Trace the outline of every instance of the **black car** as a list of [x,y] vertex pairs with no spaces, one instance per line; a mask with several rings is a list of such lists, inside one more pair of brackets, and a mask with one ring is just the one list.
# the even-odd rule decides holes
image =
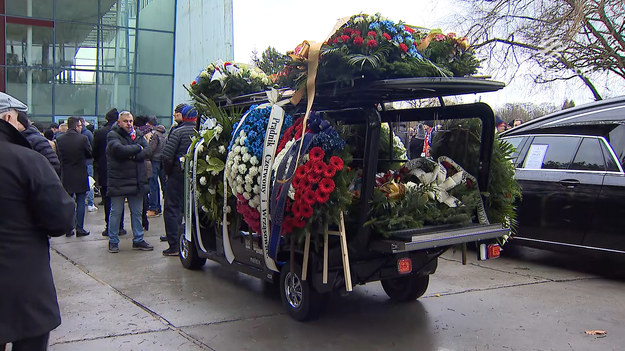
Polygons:
[[580,248],[625,254],[625,96],[588,104],[554,113],[529,122],[501,134],[501,138],[511,143],[517,150],[515,157],[516,177],[522,188],[523,198],[520,204],[518,213],[519,229],[515,241],[526,245],[547,248]]

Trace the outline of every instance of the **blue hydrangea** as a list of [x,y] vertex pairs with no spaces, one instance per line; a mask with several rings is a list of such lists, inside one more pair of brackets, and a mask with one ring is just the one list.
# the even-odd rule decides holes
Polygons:
[[371,30],[375,30],[379,29],[380,25],[378,22],[373,22],[369,25],[369,29]]

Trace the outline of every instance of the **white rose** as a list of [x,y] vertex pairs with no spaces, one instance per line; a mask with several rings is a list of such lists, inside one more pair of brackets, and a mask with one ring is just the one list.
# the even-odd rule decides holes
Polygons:
[[244,190],[242,186],[240,184],[236,186],[236,193],[240,194],[243,193],[243,189]]
[[227,214],[231,212],[231,210],[232,210],[230,206],[226,206],[225,209],[225,211]]
[[238,184],[242,184],[240,185],[244,184],[244,180],[242,176],[241,175],[237,175],[236,178],[237,185]]
[[205,70],[204,70],[200,73],[200,77],[205,79],[209,77],[209,73]]
[[205,186],[207,182],[206,178],[203,175],[200,179],[200,181],[199,181],[202,186]]
[[236,155],[234,158],[234,163],[238,165],[241,161],[242,159],[241,155]]
[[253,190],[254,193],[259,194],[260,194],[261,189],[260,185],[256,184],[258,185],[254,185]]
[[235,153],[236,154],[240,154],[241,152],[241,146],[238,145],[234,147],[233,150]]
[[259,164],[258,158],[256,156],[252,156],[250,159],[250,163],[254,166],[257,166],[255,165]]
[[243,197],[247,200],[249,200],[251,197],[249,193],[247,192],[243,192]]
[[224,154],[226,153],[226,147],[224,145],[220,145],[218,149],[219,153]]
[[219,171],[211,171],[211,175],[216,176],[219,174]]
[[201,208],[203,212],[208,213],[209,211],[209,209],[205,206],[203,205]]
[[245,139],[247,136],[245,131],[243,130],[241,130],[239,134],[241,139]]
[[302,164],[303,164],[309,161],[310,159],[309,154],[307,154],[303,156],[302,159]]
[[242,157],[242,161],[244,162],[248,162],[249,161],[251,157],[249,153],[244,153]]
[[246,186],[245,184],[244,188],[246,192],[251,192],[253,188],[252,187],[251,185],[246,183]]
[[216,194],[216,190],[214,188],[210,187],[209,186],[208,191],[211,195],[215,195]]
[[247,168],[245,164],[241,164],[238,166],[238,170],[240,174],[246,174],[247,170]]
[[245,145],[246,138],[242,139],[239,141],[239,143],[241,146]]

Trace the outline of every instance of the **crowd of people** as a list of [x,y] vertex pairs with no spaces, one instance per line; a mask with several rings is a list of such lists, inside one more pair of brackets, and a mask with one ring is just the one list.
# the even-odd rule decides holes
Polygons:
[[191,106],[182,103],[174,109],[174,125],[169,131],[152,116],[133,116],[132,112],[112,109],[105,114],[106,123],[99,128],[89,130],[83,117],[70,117],[61,125],[53,124],[43,132],[29,121],[27,114],[28,107],[10,95],[0,92],[0,160],[0,235],[0,280],[12,282],[0,290],[0,350],[4,350],[7,343],[12,343],[13,350],[46,350],[50,331],[60,325],[60,314],[50,266],[49,238],[59,236],[86,236],[91,234],[84,227],[85,211],[97,211],[93,198],[95,189],[99,190],[104,207],[105,225],[102,235],[108,237],[108,253],[119,253],[119,236],[126,234],[123,222],[126,202],[130,214],[132,234],[132,250],[151,251],[155,248],[144,240],[143,234],[149,227],[148,217],[164,216],[165,233],[159,240],[167,242],[169,247],[161,253],[165,256],[178,256],[184,203],[184,183],[183,170],[179,160],[187,151],[196,127],[197,111]]

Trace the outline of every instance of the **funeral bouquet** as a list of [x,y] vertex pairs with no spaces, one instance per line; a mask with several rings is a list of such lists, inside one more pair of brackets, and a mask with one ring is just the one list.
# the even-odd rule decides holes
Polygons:
[[[476,73],[479,64],[465,37],[457,37],[455,33],[443,34],[441,30],[432,30],[408,25],[402,22],[394,22],[378,14],[373,15],[359,14],[353,16],[342,25],[321,47],[317,80],[321,82],[335,81],[346,82],[361,78],[369,80],[409,77],[431,77],[464,76]],[[310,45],[305,42],[288,54],[292,60],[281,73],[276,76],[276,80],[280,85],[296,87],[305,81]]]
[[263,91],[273,86],[273,84],[267,75],[261,70],[255,66],[239,63],[217,61],[207,66],[190,84],[190,92],[194,95],[202,96],[214,100],[224,99],[255,92]]

